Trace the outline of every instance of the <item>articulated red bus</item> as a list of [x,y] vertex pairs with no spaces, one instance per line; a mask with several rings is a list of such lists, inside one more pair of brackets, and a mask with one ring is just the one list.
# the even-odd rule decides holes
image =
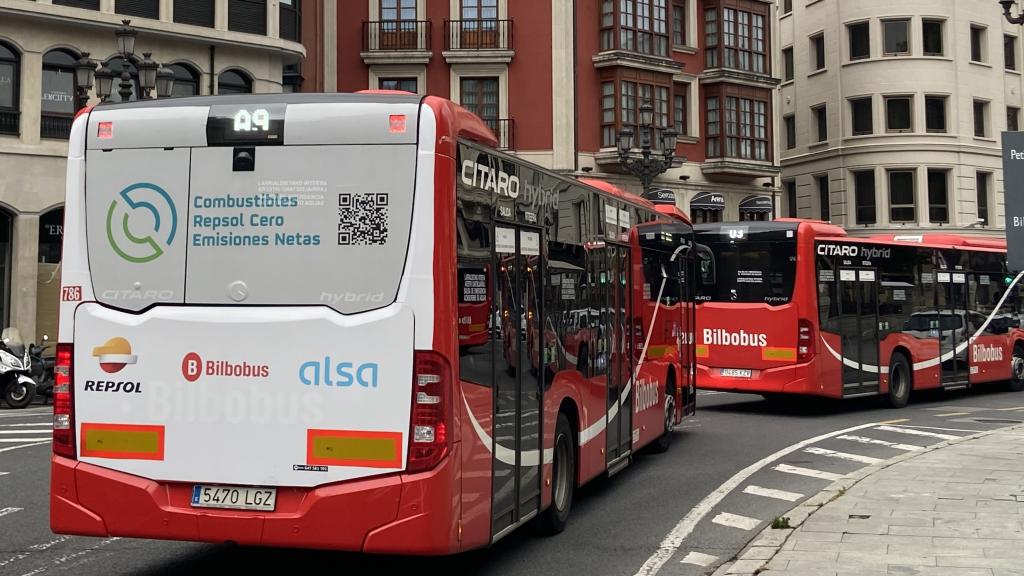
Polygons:
[[905,406],[912,390],[935,388],[955,389],[988,382],[1009,381],[1014,390],[1024,389],[1024,302],[1017,277],[1007,274],[1004,241],[941,234],[893,235],[864,238],[847,237],[842,229],[822,222],[782,219],[771,222],[716,223],[695,226],[702,275],[698,288],[698,387],[714,390],[759,393],[764,395],[801,394],[842,398],[881,395],[894,407]]
[[666,448],[674,427],[695,407],[693,354],[694,264],[692,226],[621,190],[584,184],[494,150],[495,138],[481,120],[445,99],[374,93],[201,97],[102,105],[82,113],[73,123],[68,164],[64,267],[57,361],[51,489],[51,526],[56,533],[338,549],[378,553],[446,554],[488,545],[535,517],[552,533],[565,527],[576,486],[624,467],[642,447]]

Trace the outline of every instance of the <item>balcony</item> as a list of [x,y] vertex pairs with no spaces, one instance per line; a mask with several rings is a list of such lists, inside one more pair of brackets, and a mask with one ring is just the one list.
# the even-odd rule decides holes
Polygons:
[[708,158],[701,166],[702,173],[710,179],[715,180],[737,182],[743,182],[753,178],[771,177],[778,176],[781,170],[779,166],[775,165],[770,161],[766,161],[729,157],[723,158]]
[[74,118],[70,116],[65,116],[49,115],[43,114],[41,118],[40,135],[42,138],[67,140],[70,135],[71,128]]
[[514,55],[514,20],[476,19],[474,20],[445,20],[445,29],[444,57],[449,64],[465,63],[509,63]]
[[510,118],[504,119],[482,119],[485,124],[491,129],[498,141],[497,150],[515,151],[515,120]]
[[361,55],[365,64],[427,64],[431,56],[431,21],[393,20],[395,21],[375,21],[363,22],[363,49]]
[[19,124],[20,126],[20,112],[8,110],[0,110],[0,135],[19,135],[20,131]]

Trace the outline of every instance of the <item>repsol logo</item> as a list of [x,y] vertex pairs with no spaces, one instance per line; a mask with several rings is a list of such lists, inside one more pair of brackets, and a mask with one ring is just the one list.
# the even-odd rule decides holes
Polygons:
[[658,405],[659,401],[659,392],[657,382],[641,379],[638,382],[634,390],[634,412],[639,413]]
[[1003,351],[1001,347],[981,344],[977,344],[972,346],[973,361],[978,362],[991,362],[1002,361],[1004,358]]
[[84,391],[98,392],[127,393],[141,393],[141,382],[121,381],[105,381],[85,380]]
[[364,388],[378,388],[378,381],[379,365],[373,362],[356,364],[352,362],[341,362],[333,363],[329,356],[320,361],[309,361],[302,364],[299,369],[299,379],[306,386],[351,387],[354,383]]
[[759,333],[749,333],[743,330],[734,333],[724,329],[703,329],[703,344],[713,345],[736,346],[763,347],[767,346],[767,335]]
[[518,176],[508,174],[472,160],[464,160],[462,167],[461,178],[464,184],[515,199],[520,196],[520,181]]

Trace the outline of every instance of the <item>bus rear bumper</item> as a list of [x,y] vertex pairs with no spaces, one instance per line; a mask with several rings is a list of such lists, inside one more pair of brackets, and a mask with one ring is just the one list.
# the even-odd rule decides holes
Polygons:
[[805,363],[761,370],[753,370],[750,378],[725,377],[721,375],[721,368],[697,365],[697,385],[699,389],[738,393],[811,395],[838,398],[842,396],[839,390],[830,391],[821,378],[816,377],[813,363]]
[[159,482],[54,455],[51,464],[50,525],[54,533],[104,537],[110,536],[264,546],[414,554],[445,554],[458,551],[457,537],[447,528],[455,524],[452,490],[454,469],[451,456],[431,472],[364,479],[310,488],[278,487],[277,511],[272,513],[199,508],[189,506],[192,484]]

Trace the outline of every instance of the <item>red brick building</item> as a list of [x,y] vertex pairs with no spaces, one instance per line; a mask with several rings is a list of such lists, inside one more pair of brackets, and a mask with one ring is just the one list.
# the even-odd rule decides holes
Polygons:
[[640,106],[647,101],[654,107],[655,125],[679,132],[676,154],[687,160],[659,177],[653,187],[674,190],[677,204],[698,219],[768,218],[778,171],[772,121],[777,82],[772,69],[774,2],[758,0],[325,0],[304,10],[303,35],[307,50],[302,87],[305,91],[353,91],[371,88],[391,88],[447,97],[474,111],[492,125],[504,149],[550,168],[605,179],[639,192],[639,180],[619,167],[616,145],[621,128],[638,125]]

